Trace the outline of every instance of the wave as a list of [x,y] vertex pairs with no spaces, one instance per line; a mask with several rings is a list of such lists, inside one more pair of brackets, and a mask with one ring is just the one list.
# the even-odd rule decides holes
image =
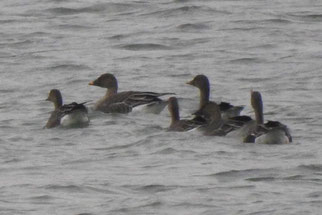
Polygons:
[[88,25],[84,25],[68,24],[60,24],[62,25],[58,25],[58,28],[66,30],[72,30],[70,31],[81,30],[88,30],[94,28],[93,26]]
[[255,182],[266,181],[272,181],[277,179],[277,175],[278,175],[280,171],[274,168],[271,168],[267,169],[254,169],[236,170],[232,170],[220,172],[213,174],[207,175],[207,176],[216,178],[220,181],[232,181],[237,179],[239,180],[243,180]]
[[39,202],[40,201],[46,201],[55,199],[55,197],[48,195],[42,195],[38,196],[34,196],[29,198],[32,200],[37,201],[38,204]]
[[266,19],[261,21],[261,22],[270,23],[285,24],[291,23],[293,22],[287,19],[279,18],[273,18],[271,19]]
[[124,204],[119,206],[121,208],[111,210],[106,214],[117,214],[121,213],[132,214],[154,214],[152,213],[147,213],[147,208],[151,208],[155,209],[164,205],[161,201],[155,200],[157,201],[150,200],[152,199],[147,199],[144,204],[139,205],[127,206],[124,207]]
[[10,19],[6,19],[4,20],[0,20],[0,24],[6,24],[11,23],[9,24],[13,23],[17,22],[17,23],[21,21],[19,20]]
[[[279,24],[287,24],[292,23],[292,21],[288,19],[284,18],[270,18],[268,19],[260,19],[252,20],[254,19],[248,20],[241,20],[233,21],[234,23],[249,24],[255,25],[258,24],[268,24],[272,23]],[[255,29],[256,29],[256,27],[252,27]]]
[[273,181],[276,180],[276,177],[272,177],[268,176],[269,177],[257,177],[247,178],[244,180],[255,182],[269,181]]
[[243,27],[239,26],[238,27],[226,28],[226,27],[221,29],[221,30],[228,31],[252,31],[257,30],[264,29],[264,27],[258,26],[247,26]]
[[269,168],[271,169],[253,169],[237,170],[232,170],[220,172],[214,174],[208,175],[211,176],[220,177],[224,176],[232,177],[245,175],[256,174],[263,173],[268,171],[270,172],[276,169],[272,168]]
[[94,215],[91,213],[78,213],[80,214],[75,214],[78,215]]
[[198,30],[198,31],[207,29],[211,28],[208,25],[200,23],[185,23],[187,24],[182,24],[176,27],[180,30],[185,31]]
[[298,168],[303,169],[309,170],[313,171],[322,172],[322,164],[310,164],[308,165],[302,165],[298,166]]
[[12,43],[8,43],[5,45],[12,47],[21,48],[22,45],[23,47],[27,45],[31,45],[35,42],[33,40],[27,39],[25,40],[17,41]]
[[317,22],[321,22],[322,20],[322,14],[305,14],[297,13],[293,13],[288,15],[290,16],[297,19],[297,20],[304,21]]
[[259,58],[253,57],[245,57],[243,58],[239,58],[231,60],[229,61],[232,63],[240,63],[244,64],[255,63],[260,63],[264,62],[264,60]]
[[116,3],[106,3],[104,4],[96,4],[91,6],[78,8],[59,7],[48,9],[46,10],[50,13],[52,13],[58,15],[71,15],[85,13],[95,13],[110,12],[123,12],[128,10],[132,10],[134,7],[134,5],[132,4]]
[[229,14],[231,13],[227,11],[217,10],[210,7],[202,6],[197,6],[194,5],[190,6],[184,6],[173,8],[162,10],[155,11],[143,14],[141,15],[144,16],[155,16],[168,17],[182,15],[189,15],[189,16],[193,15],[210,14],[208,15],[221,14]]
[[169,148],[163,149],[154,153],[155,154],[173,154],[177,152],[179,152],[175,149],[170,147]]
[[82,187],[81,186],[73,185],[48,185],[44,187],[45,189],[50,190],[61,190],[71,192],[82,192],[84,191]]
[[70,70],[74,71],[85,70],[90,70],[91,68],[85,65],[76,64],[72,64],[66,63],[68,64],[64,64],[54,65],[47,68],[50,70],[54,70],[52,71],[59,70],[67,70],[72,71]]
[[137,44],[132,44],[122,45],[118,46],[119,48],[133,51],[144,51],[161,50],[171,50],[171,48],[167,46],[159,44],[151,43],[143,43],[139,44],[139,43]]
[[136,189],[136,190],[143,191],[151,193],[165,192],[166,191],[172,190],[178,187],[176,186],[168,186],[157,184],[151,184],[149,185],[141,186],[137,188]]

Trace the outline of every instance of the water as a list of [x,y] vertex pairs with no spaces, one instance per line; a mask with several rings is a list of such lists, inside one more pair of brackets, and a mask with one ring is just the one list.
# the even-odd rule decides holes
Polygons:
[[[0,2],[0,74],[1,78],[0,129],[0,214],[203,214],[319,214],[322,202],[321,115],[322,100],[320,96],[322,75],[321,70],[322,1],[261,1],[257,0],[207,1],[184,0],[140,1],[89,1],[33,0],[27,1],[5,0]],[[89,127],[82,129],[42,129],[53,107],[45,99],[50,89],[55,88],[61,89],[65,102],[95,101],[104,94],[104,89],[88,86],[88,82],[107,72],[113,73],[118,77],[120,90],[149,90],[159,92],[175,92],[180,99],[181,115],[188,116],[198,105],[198,90],[185,84],[197,74],[207,74],[211,83],[211,98],[216,101],[225,100],[237,105],[246,105],[244,114],[252,114],[249,103],[250,89],[259,90],[263,95],[265,118],[273,120],[280,120],[291,128],[294,140],[293,144],[276,146],[244,144],[234,138],[222,137],[205,137],[196,131],[185,133],[164,132],[169,124],[169,113],[165,110],[159,115],[136,112],[126,115],[114,115],[94,114]]]

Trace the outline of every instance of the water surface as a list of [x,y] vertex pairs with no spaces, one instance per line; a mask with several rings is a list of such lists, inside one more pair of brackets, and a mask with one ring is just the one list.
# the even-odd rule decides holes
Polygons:
[[[186,0],[138,1],[89,1],[33,0],[27,1],[5,0],[0,2],[0,90],[2,98],[0,104],[0,214],[9,214],[203,214],[319,214],[322,201],[321,118],[321,91],[322,5],[321,1],[261,1],[257,0],[205,1]],[[161,92],[174,91],[179,99],[182,117],[186,117],[198,107],[198,90],[185,84],[197,74],[207,74],[211,83],[211,99],[217,101],[227,101],[237,105],[245,105],[244,114],[253,114],[249,104],[249,91],[253,89],[261,91],[264,101],[266,119],[282,121],[291,128],[294,140],[292,144],[279,146],[243,144],[235,138],[202,136],[198,131],[183,133],[170,133],[165,131],[169,123],[169,115],[166,109],[159,115],[137,112],[125,115],[94,114],[89,127],[82,129],[42,129],[53,108],[45,99],[51,88],[61,89],[65,102],[95,101],[104,94],[104,89],[88,86],[88,82],[109,71],[118,77],[120,90],[145,90]]]

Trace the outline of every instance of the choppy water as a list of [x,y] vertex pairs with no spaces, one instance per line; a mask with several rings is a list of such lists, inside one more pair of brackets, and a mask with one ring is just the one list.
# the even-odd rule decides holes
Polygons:
[[[322,72],[322,1],[308,1],[212,0],[207,1],[187,0],[138,1],[32,0],[27,1],[3,0],[0,4],[0,76],[1,80],[0,125],[0,214],[194,214],[320,214],[322,202],[321,110]],[[262,92],[264,100],[266,118],[281,120],[291,128],[295,143],[279,146],[244,144],[232,138],[202,136],[198,131],[186,133],[169,133],[164,130],[169,124],[169,115],[166,110],[159,115],[136,112],[122,116],[97,114],[92,119],[89,127],[82,129],[42,129],[53,106],[44,100],[51,88],[61,89],[65,102],[95,100],[104,94],[104,89],[87,86],[88,82],[106,72],[114,73],[118,77],[120,90],[151,90],[159,92],[174,91],[180,99],[181,115],[187,117],[198,105],[198,91],[184,83],[200,73],[207,75],[211,82],[211,96],[213,100],[223,100],[246,105],[244,114],[252,114],[249,104],[249,90],[253,88]]]

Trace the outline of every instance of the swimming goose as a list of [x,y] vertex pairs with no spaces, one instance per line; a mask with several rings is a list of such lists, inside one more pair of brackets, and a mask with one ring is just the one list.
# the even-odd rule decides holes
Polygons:
[[244,141],[248,138],[249,134],[253,132],[256,128],[256,121],[249,116],[243,115],[242,116],[238,116],[230,118],[224,122],[235,128],[232,132],[229,133],[229,136],[240,138]]
[[183,131],[187,131],[195,128],[200,126],[202,125],[198,122],[193,120],[184,120],[180,119],[179,108],[178,102],[176,97],[170,97],[168,100],[168,109],[170,113],[171,117],[171,123],[168,129],[168,131],[179,131],[179,132]]
[[289,130],[287,126],[277,121],[269,121],[266,123],[264,123],[263,106],[262,98],[260,93],[257,91],[251,91],[251,106],[253,107],[255,114],[256,124],[255,129],[252,130],[244,140],[244,142],[251,142],[269,144],[279,144],[288,143],[292,142],[292,138]]
[[[199,109],[194,113],[199,119],[204,117],[204,108],[210,103],[209,98],[210,90],[210,86],[208,78],[204,75],[196,75],[193,80],[192,80],[186,83],[188,84],[197,87],[200,91],[200,98]],[[229,103],[225,102],[222,102],[218,105],[222,114],[222,120],[226,120],[232,117],[239,116],[244,107],[242,106],[234,106]]]
[[86,102],[78,104],[79,103],[74,102],[69,104],[63,105],[63,101],[62,96],[59,90],[55,89],[52,89],[49,94],[48,98],[46,100],[54,103],[54,110],[51,114],[45,126],[45,128],[52,128],[61,125],[65,127],[80,127],[87,126],[89,122],[88,113],[87,109],[84,105]]
[[166,105],[166,103],[158,97],[166,95],[170,95],[174,93],[160,93],[150,92],[130,91],[118,92],[118,84],[117,80],[114,75],[109,73],[103,74],[95,80],[90,82],[89,85],[96,86],[104,88],[107,88],[106,94],[96,103],[94,109],[107,113],[127,113],[131,112],[134,107],[142,105],[147,105],[160,104],[163,106],[162,110]]
[[203,110],[204,116],[208,123],[206,125],[199,127],[201,128],[198,129],[202,131],[204,135],[211,136],[224,136],[230,132],[240,127],[240,125],[235,124],[237,125],[227,123],[227,121],[222,120],[222,114],[220,110],[220,106],[218,105],[214,102],[209,102],[204,108]]

